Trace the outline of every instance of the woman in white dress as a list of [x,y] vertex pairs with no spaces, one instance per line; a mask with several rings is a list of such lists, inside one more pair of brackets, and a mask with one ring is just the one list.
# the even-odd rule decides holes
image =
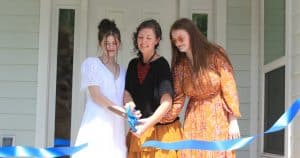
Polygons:
[[75,145],[80,145],[88,142],[88,146],[73,155],[73,158],[126,158],[125,127],[125,122],[122,117],[114,113],[116,111],[124,111],[123,104],[123,99],[125,76],[126,71],[116,63],[116,56],[120,45],[121,39],[120,32],[113,20],[103,19],[98,26],[99,30],[98,35],[99,44],[103,51],[102,55],[99,57],[88,57],[82,64],[81,69],[82,77],[81,88],[86,91],[87,97],[85,109],[81,124]]

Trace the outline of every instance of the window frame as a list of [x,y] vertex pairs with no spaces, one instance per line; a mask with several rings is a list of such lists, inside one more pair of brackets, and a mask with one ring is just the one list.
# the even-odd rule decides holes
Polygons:
[[198,8],[200,9],[192,9],[190,16],[192,20],[193,14],[207,14],[207,39],[211,41],[214,41],[214,34],[213,30],[214,32],[213,21],[213,17],[211,11],[208,9],[202,9]]
[[[291,25],[292,27],[291,19],[291,15],[292,2],[288,1],[285,1],[285,36],[284,34],[285,40],[284,42],[285,48],[284,47],[285,55],[271,62],[264,64],[264,0],[259,2],[260,4],[260,21],[259,19],[260,27],[259,25],[260,31],[260,58],[259,63],[260,70],[259,74],[260,86],[258,95],[260,96],[259,100],[260,104],[259,109],[260,113],[259,122],[259,133],[264,133],[264,115],[265,95],[264,97],[265,89],[265,74],[280,67],[285,66],[285,102],[284,109],[286,110],[292,102],[290,98],[291,98],[291,63],[292,59],[291,54],[292,46]],[[291,135],[292,137],[292,126],[290,125],[285,129],[284,136],[284,152],[283,156],[269,153],[264,153],[264,141],[263,137],[260,137],[259,142],[259,157],[270,158],[285,158],[290,157],[291,153],[292,140]]]

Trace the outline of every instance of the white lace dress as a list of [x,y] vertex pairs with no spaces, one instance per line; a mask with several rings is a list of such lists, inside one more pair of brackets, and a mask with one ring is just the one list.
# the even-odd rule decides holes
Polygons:
[[81,85],[81,89],[85,90],[87,93],[86,105],[78,135],[76,141],[75,146],[80,145],[88,142],[88,146],[80,151],[73,155],[72,158],[125,158],[127,153],[125,141],[125,120],[100,105],[97,105],[92,99],[87,89],[88,86],[95,85],[99,86],[101,93],[117,105],[123,105],[123,96],[125,80],[125,76],[126,70],[120,67],[120,72],[118,78],[115,80],[113,75],[101,61],[99,58],[91,57],[86,59],[83,63],[81,67],[82,78]]

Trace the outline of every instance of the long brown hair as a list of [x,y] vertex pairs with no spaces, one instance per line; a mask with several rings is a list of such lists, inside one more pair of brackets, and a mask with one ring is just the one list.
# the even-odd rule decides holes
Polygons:
[[183,30],[187,32],[189,36],[190,41],[190,45],[193,58],[193,71],[197,74],[207,76],[207,70],[212,68],[209,66],[214,63],[213,55],[221,55],[231,66],[231,64],[226,54],[222,51],[220,51],[220,47],[208,41],[206,37],[201,33],[197,27],[194,23],[194,22],[189,19],[185,18],[181,18],[174,22],[174,23],[171,27],[169,37],[170,35],[172,50],[172,68],[179,63],[182,59],[186,57],[185,53],[181,53],[179,50],[172,41],[172,31],[177,30]]

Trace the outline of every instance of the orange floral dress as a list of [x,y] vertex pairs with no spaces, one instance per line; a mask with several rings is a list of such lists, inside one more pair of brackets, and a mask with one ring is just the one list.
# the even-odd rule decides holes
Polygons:
[[[189,100],[185,114],[183,132],[183,139],[207,140],[208,141],[224,140],[228,139],[229,131],[229,114],[230,114],[240,118],[238,95],[232,67],[222,55],[214,55],[213,63],[211,66],[215,69],[210,71],[208,77],[209,75],[210,84],[204,84],[209,82],[203,82],[203,86],[199,86],[199,82],[204,80],[204,77],[199,76],[192,78],[193,72],[191,63],[189,62],[187,58],[183,59],[179,64],[174,67],[173,72],[175,95],[172,108],[164,117],[160,122],[167,122],[173,120],[181,111],[184,105],[185,98],[189,96]],[[181,158],[235,158],[235,151],[222,151],[218,152],[198,150],[181,150]]]

